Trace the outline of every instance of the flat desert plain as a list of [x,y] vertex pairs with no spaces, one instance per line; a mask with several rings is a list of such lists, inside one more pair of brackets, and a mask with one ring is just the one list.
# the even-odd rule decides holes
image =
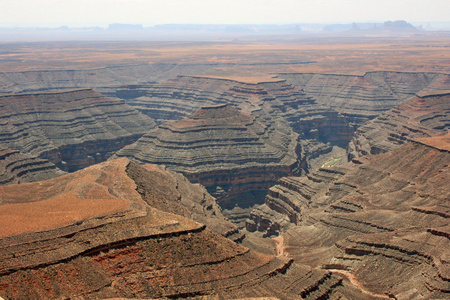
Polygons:
[[281,37],[280,39],[244,40],[201,42],[54,42],[44,43],[32,42],[28,43],[0,44],[0,72],[10,72],[40,70],[68,70],[92,69],[113,66],[154,63],[200,66],[209,66],[199,69],[198,75],[233,79],[250,82],[270,80],[273,74],[281,72],[324,73],[360,75],[372,71],[429,72],[450,73],[450,36],[446,34],[439,35],[430,33],[411,37],[384,38],[378,37],[327,37],[323,36],[307,37]]

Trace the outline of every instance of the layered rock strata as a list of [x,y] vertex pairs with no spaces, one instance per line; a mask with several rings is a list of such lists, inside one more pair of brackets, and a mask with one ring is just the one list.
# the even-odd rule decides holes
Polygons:
[[341,167],[323,168],[305,177],[282,178],[277,185],[270,189],[264,207],[253,213],[254,217],[248,222],[250,230],[264,230],[268,235],[281,231],[285,249],[288,255],[311,266],[321,266],[352,280],[365,293],[382,297],[395,297],[399,299],[443,299],[450,293],[448,260],[450,248],[448,218],[450,192],[448,188],[450,180],[450,135],[411,141],[393,151],[378,155],[359,158]]
[[[159,124],[189,115],[202,106],[216,104],[220,101],[237,99],[244,103],[258,95],[263,96],[267,91],[260,87],[266,83],[256,85],[240,83],[236,85],[236,81],[202,77],[190,77],[185,75],[201,74],[215,65],[201,64],[192,65],[158,63],[160,64],[148,64],[110,67],[90,70],[69,70],[6,72],[0,73],[0,94],[72,88],[93,88],[106,95],[123,99],[158,120]],[[383,112],[390,109],[423,90],[448,90],[450,83],[449,75],[437,73],[408,73],[383,71],[381,72],[369,72],[361,76],[330,74],[298,73],[282,73],[278,75],[281,81],[285,80],[316,100],[320,104],[346,117],[354,129]],[[201,103],[194,107],[186,103],[187,100]],[[251,107],[253,104],[248,103],[243,105]],[[182,75],[172,80],[168,79]]]
[[9,184],[13,184],[38,181],[49,179],[63,175],[66,173],[47,160],[42,159],[23,154],[16,150],[12,150],[7,148],[0,148],[0,185]]
[[127,175],[136,183],[136,190],[147,204],[162,211],[175,214],[180,215],[206,225],[208,229],[220,234],[233,240],[238,241],[245,237],[234,225],[226,220],[215,198],[210,195],[202,185],[190,183],[186,177],[179,173],[167,169],[163,166],[150,164],[140,166],[130,161],[126,169]]
[[328,142],[345,147],[352,135],[353,131],[344,117],[338,113],[319,103],[314,99],[292,85],[281,79],[273,82],[247,83],[227,79],[187,76],[179,76],[173,79],[149,87],[144,90],[140,89],[142,96],[132,95],[136,87],[119,90],[116,96],[121,97],[127,97],[127,103],[153,118],[158,123],[180,119],[194,112],[202,106],[226,103],[241,110],[257,114],[265,113],[285,119],[295,131],[306,138],[311,136],[324,143]]
[[[0,187],[0,213],[4,224],[0,231],[0,297],[7,299],[21,299],[76,298],[88,299],[123,298],[195,298],[204,299],[262,297],[276,297],[282,299],[318,299],[340,293],[342,279],[325,270],[314,270],[309,267],[298,265],[291,259],[254,252],[206,229],[204,225],[175,214],[162,211],[149,205],[181,201],[178,205],[168,207],[180,210],[183,206],[189,210],[186,200],[174,199],[177,195],[170,192],[158,193],[151,190],[168,179],[172,182],[181,178],[156,166],[139,167],[122,158],[117,160],[105,162],[58,178],[40,182]],[[180,183],[176,189],[184,199],[186,183]],[[193,195],[201,188],[191,185]],[[194,206],[207,204],[198,199]]]
[[134,87],[121,89],[117,91],[117,96],[127,96],[127,103],[151,117],[159,124],[169,121],[178,120],[193,113],[203,106],[216,105],[216,104],[227,103],[246,111],[251,112],[258,109],[262,102],[261,97],[269,94],[261,85],[244,83],[232,80],[225,79],[191,76],[176,76],[178,77],[148,87],[145,90],[141,89],[142,96],[137,97],[133,96]]
[[112,153],[136,140],[147,131],[155,126],[153,120],[137,111],[120,100],[114,100],[106,97],[90,89],[53,92],[46,92],[0,96],[0,106],[2,107],[0,115],[0,146],[12,149],[48,160],[65,170],[72,171],[105,160]]
[[167,63],[158,63],[156,64],[145,64],[118,66],[112,66],[103,68],[82,70],[46,70],[15,72],[0,72],[0,92],[5,94],[12,93],[36,92],[44,90],[53,90],[83,88],[92,88],[103,93],[112,92],[121,87],[137,87],[153,83],[157,81],[167,79],[179,75],[195,74],[211,68],[211,65],[198,65],[198,66]]
[[[179,76],[173,79],[149,87],[144,90],[136,87],[121,90],[121,97],[128,95],[127,102],[143,113],[155,119],[157,123],[179,119],[195,111],[203,105],[214,105],[220,103],[225,103],[264,119],[284,121],[299,135],[300,150],[302,159],[301,164],[301,172],[307,172],[322,164],[320,157],[333,151],[334,147],[345,148],[353,135],[353,129],[349,124],[346,118],[334,110],[319,103],[312,97],[282,79],[270,82],[248,83],[225,79],[191,76]],[[132,95],[137,88],[143,95]]]
[[356,131],[354,137],[349,143],[347,153],[349,160],[353,158],[369,154],[378,154],[392,150],[408,141],[412,139],[446,134],[450,127],[450,91],[435,92],[429,91],[423,92],[413,97],[381,115],[362,126]]
[[263,200],[268,187],[274,184],[278,178],[292,173],[297,166],[297,134],[293,133],[286,125],[280,122],[262,122],[254,116],[231,107],[225,104],[213,106],[207,106],[188,117],[176,122],[168,122],[149,132],[133,144],[128,146],[117,152],[116,156],[125,156],[140,163],[151,163],[164,165],[168,168],[183,173],[192,183],[200,183],[206,187],[210,193],[217,197],[222,207],[232,208],[236,205],[246,207]]
[[450,76],[447,74],[433,73],[412,73],[390,72],[369,72],[361,76],[329,74],[285,73],[279,74],[279,77],[285,79],[290,83],[302,90],[308,95],[316,99],[318,103],[329,107],[345,116],[355,129],[369,120],[374,118],[383,112],[392,108],[423,90],[446,90],[450,89]]

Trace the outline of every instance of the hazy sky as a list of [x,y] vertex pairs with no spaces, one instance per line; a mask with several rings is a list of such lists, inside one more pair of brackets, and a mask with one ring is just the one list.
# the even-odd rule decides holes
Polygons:
[[155,24],[182,23],[218,24],[251,23],[255,24],[268,23],[273,23],[350,22],[400,20],[405,20],[409,22],[450,21],[450,0],[0,0],[0,26],[61,26],[96,25],[103,26],[112,23],[142,24],[146,25]]

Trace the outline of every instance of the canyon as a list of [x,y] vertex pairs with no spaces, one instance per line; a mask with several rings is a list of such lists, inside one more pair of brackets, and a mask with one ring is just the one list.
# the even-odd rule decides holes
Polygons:
[[366,44],[354,39],[324,37],[317,39],[270,41],[139,43],[103,43],[5,44],[5,51],[0,53],[0,165],[0,215],[4,224],[0,230],[0,299],[46,299],[51,298],[110,299],[445,299],[449,293],[449,225],[450,81],[446,38],[414,37],[399,39],[364,39]]
[[448,217],[450,192],[448,188],[450,151],[450,134],[413,140],[392,151],[377,155],[363,156],[341,166],[322,168],[303,177],[288,177],[280,179],[277,185],[270,188],[265,204],[253,211],[247,223],[247,230],[264,232],[266,236],[282,235],[284,251],[291,257],[313,267],[319,267],[338,272],[351,273],[365,288],[376,294],[393,295],[398,299],[424,298],[443,299],[450,293],[448,261],[449,237]]
[[386,152],[394,149],[408,141],[414,138],[422,138],[446,134],[450,126],[449,111],[450,113],[450,92],[444,90],[440,91],[432,91],[422,92],[416,95],[358,128],[348,146],[347,150],[348,160],[368,154],[377,154]]
[[73,171],[103,161],[120,148],[135,141],[149,129],[155,126],[154,121],[138,112],[120,100],[108,98],[91,89],[80,89],[49,92],[25,93],[0,96],[1,114],[1,126],[0,146],[48,160],[64,170]]
[[0,168],[1,172],[0,177],[0,185],[15,183],[21,183],[38,181],[58,177],[67,173],[58,168],[52,163],[50,161],[29,155],[23,154],[17,150],[13,150],[6,148],[0,148]]
[[163,165],[172,170],[182,173],[193,183],[199,183],[206,187],[210,194],[216,197],[222,208],[232,209],[237,205],[244,208],[254,205],[264,198],[267,189],[276,182],[278,178],[294,173],[298,163],[297,151],[297,136],[288,126],[275,120],[261,121],[251,115],[238,110],[226,104],[220,105],[204,106],[193,114],[179,121],[164,123],[146,134],[135,143],[125,147],[116,153],[114,157],[127,157],[140,163],[153,163]]
[[[25,192],[22,185],[8,185],[0,187],[2,219],[6,221],[0,232],[0,283],[0,293],[2,297],[18,299],[70,297],[95,298],[149,298],[210,297],[241,298],[266,295],[268,290],[275,296],[285,299],[293,299],[299,295],[319,297],[333,292],[333,288],[339,285],[341,279],[327,271],[313,269],[297,264],[290,259],[256,252],[233,242],[192,219],[202,219],[221,231],[228,227],[232,232],[233,226],[224,219],[212,197],[208,196],[202,187],[189,183],[186,179],[155,165],[140,166],[132,164],[126,157],[98,164],[55,179],[27,184]],[[161,193],[154,190],[158,182],[174,181],[183,183]],[[183,211],[187,212],[192,220],[181,216]]]

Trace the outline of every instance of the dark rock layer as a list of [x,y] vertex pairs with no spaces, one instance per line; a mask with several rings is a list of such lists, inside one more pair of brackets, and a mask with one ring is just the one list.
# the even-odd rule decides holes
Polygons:
[[65,174],[65,172],[59,169],[53,164],[47,160],[23,154],[16,150],[12,150],[7,148],[0,148],[0,185],[9,184],[14,184],[27,182],[31,182],[49,179],[60,176]]
[[[141,90],[142,95],[136,98],[132,94],[136,87],[129,88],[128,93],[127,103],[153,118],[159,124],[173,120],[177,120],[194,112],[203,106],[226,103],[241,110],[257,114],[267,113],[286,120],[293,130],[306,138],[312,136],[324,143],[330,142],[344,147],[350,139],[353,132],[346,119],[335,111],[319,103],[314,99],[284,80],[254,84],[225,79],[187,76],[178,76],[178,77],[149,87]],[[121,91],[122,97],[127,94],[125,89]]]
[[46,92],[0,96],[1,113],[0,118],[0,145],[28,154],[50,160],[63,169],[71,171],[105,160],[111,153],[136,140],[147,131],[155,126],[154,122],[120,100],[114,100],[106,97],[92,90],[86,89],[55,92]]

